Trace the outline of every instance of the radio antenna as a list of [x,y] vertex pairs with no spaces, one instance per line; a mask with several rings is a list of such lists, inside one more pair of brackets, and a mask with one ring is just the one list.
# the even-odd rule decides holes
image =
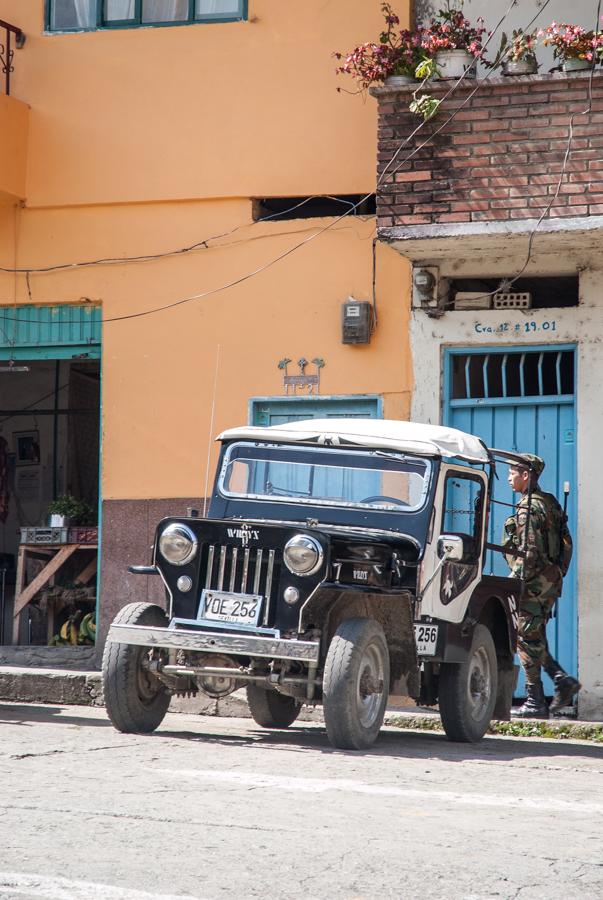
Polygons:
[[206,517],[207,510],[208,494],[209,472],[212,439],[214,426],[214,422],[218,377],[221,345],[217,344],[214,381],[212,401],[209,429],[205,479],[204,496],[203,517]]

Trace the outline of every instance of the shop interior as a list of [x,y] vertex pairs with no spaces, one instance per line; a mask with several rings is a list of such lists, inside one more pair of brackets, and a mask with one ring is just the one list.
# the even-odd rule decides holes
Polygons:
[[98,536],[100,383],[100,361],[87,358],[68,359],[0,360],[0,645],[82,646],[94,644],[95,630]]

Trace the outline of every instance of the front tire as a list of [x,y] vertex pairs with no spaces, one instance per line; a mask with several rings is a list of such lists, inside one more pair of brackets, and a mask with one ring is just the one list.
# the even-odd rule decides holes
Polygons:
[[[114,727],[119,731],[127,733],[150,733],[160,725],[168,709],[170,696],[165,687],[154,675],[144,669],[142,663],[152,649],[147,647],[107,642],[103,654],[102,669],[104,696],[107,713]],[[169,621],[160,606],[148,603],[131,603],[122,608],[115,618],[113,624],[140,625],[155,627],[166,627]]]
[[439,679],[439,707],[443,726],[448,740],[462,742],[476,742],[482,739],[490,724],[496,700],[498,675],[496,649],[489,629],[483,625],[476,625],[467,661],[461,664],[442,664]]
[[323,681],[323,709],[327,734],[332,745],[342,749],[359,750],[368,748],[375,742],[382,724],[388,697],[390,676],[389,653],[383,629],[375,620],[363,618],[354,618],[341,623],[331,641],[326,660]]
[[258,725],[267,728],[287,728],[296,720],[301,710],[301,705],[294,697],[286,696],[275,691],[264,689],[251,682],[246,688],[247,700],[252,717]]

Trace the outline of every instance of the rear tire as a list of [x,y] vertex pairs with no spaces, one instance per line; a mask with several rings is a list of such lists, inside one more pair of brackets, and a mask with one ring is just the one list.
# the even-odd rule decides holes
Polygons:
[[483,625],[476,625],[467,661],[461,664],[442,664],[439,679],[439,708],[444,729],[448,740],[462,742],[476,742],[482,739],[490,724],[497,696],[498,673],[496,649],[489,629]]
[[262,688],[255,684],[251,683],[246,686],[247,700],[252,717],[258,725],[267,728],[287,728],[296,720],[301,710],[302,706],[294,697],[286,696],[275,691]]
[[[154,675],[143,668],[142,661],[152,650],[148,647],[107,642],[104,649],[102,667],[104,698],[108,716],[116,729],[126,733],[150,733],[160,725],[168,709],[170,696],[165,686]],[[113,624],[142,625],[153,627],[166,627],[169,621],[160,606],[148,603],[131,603],[122,608],[115,618]]]
[[325,724],[331,745],[342,749],[359,750],[368,748],[375,742],[382,724],[388,697],[390,676],[389,653],[383,629],[375,620],[364,618],[354,618],[341,623],[331,641],[326,660],[323,681],[323,705]]

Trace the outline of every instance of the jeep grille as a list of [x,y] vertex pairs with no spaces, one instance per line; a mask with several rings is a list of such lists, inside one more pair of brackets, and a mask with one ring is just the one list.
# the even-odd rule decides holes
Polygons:
[[281,554],[273,549],[236,547],[225,544],[208,544],[203,549],[202,566],[205,566],[204,588],[210,590],[225,591],[243,594],[257,594],[266,598],[262,620],[263,625],[269,624],[273,595],[278,586],[281,558]]

